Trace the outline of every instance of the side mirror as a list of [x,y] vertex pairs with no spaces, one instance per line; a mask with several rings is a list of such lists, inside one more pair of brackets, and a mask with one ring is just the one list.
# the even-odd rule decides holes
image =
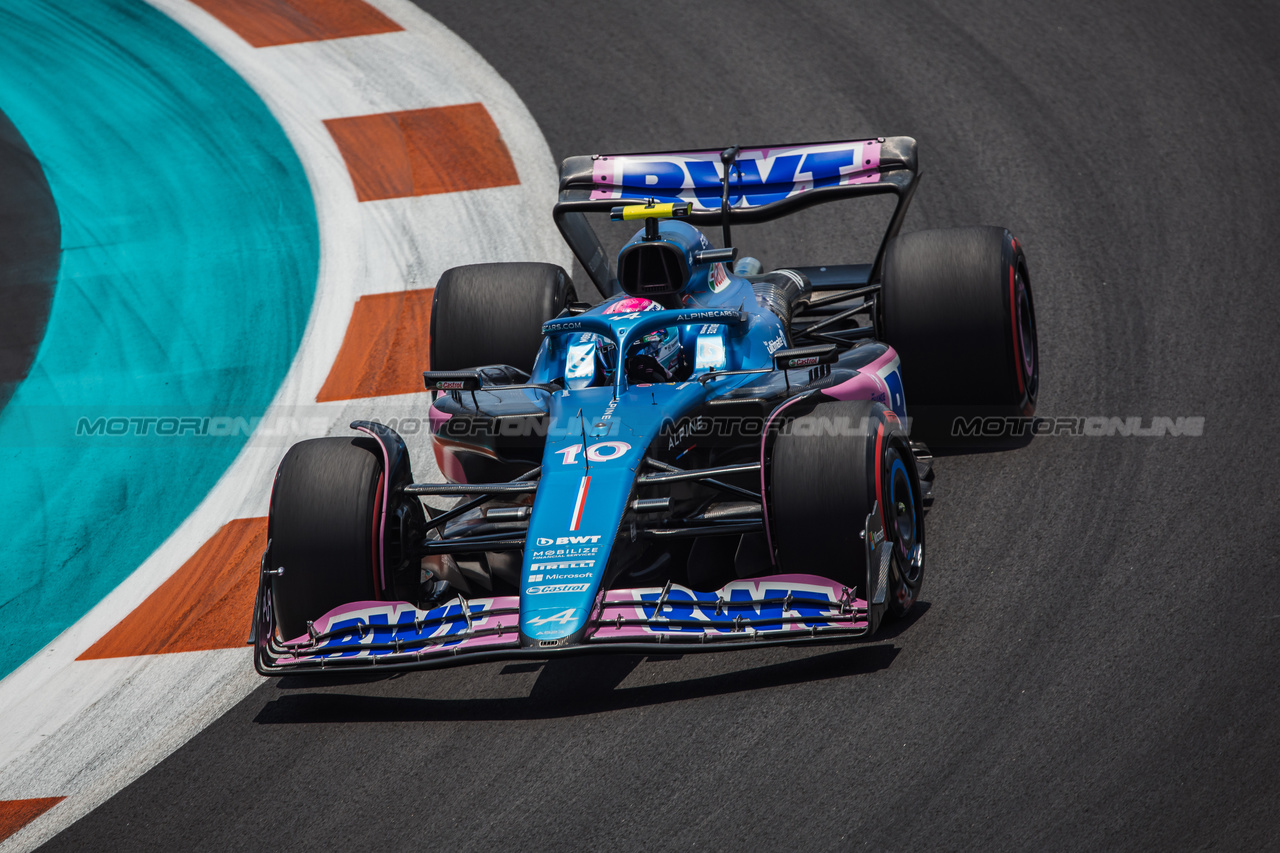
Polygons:
[[836,363],[838,359],[838,347],[834,344],[824,344],[805,347],[779,350],[774,353],[773,357],[776,368],[782,370],[805,368]]
[[424,371],[423,376],[426,390],[437,391],[474,391],[480,389],[482,385],[482,381],[479,371],[475,370],[468,371]]

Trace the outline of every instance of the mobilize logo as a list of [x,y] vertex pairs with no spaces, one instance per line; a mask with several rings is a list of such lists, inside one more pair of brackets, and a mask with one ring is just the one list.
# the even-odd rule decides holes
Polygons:
[[536,539],[538,547],[545,547],[555,545],[561,545],[598,543],[602,537],[601,535],[586,535],[582,536],[564,536],[555,538],[539,537]]

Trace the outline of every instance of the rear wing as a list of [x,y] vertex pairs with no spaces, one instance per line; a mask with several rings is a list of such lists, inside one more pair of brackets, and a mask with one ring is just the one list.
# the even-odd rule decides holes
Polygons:
[[918,172],[915,140],[909,137],[882,138],[740,149],[728,171],[728,212],[721,210],[725,167],[719,150],[580,156],[569,157],[563,162],[554,219],[568,245],[602,294],[608,297],[619,292],[616,273],[586,214],[604,212],[629,199],[690,203],[689,222],[706,225],[768,222],[809,206],[850,197],[892,192],[898,201],[867,278],[877,282],[886,243],[898,233],[915,187]]

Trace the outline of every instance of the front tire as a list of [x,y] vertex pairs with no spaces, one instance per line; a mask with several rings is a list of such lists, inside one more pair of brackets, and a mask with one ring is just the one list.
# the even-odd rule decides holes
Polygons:
[[886,535],[894,544],[894,572],[890,574],[889,615],[903,615],[917,599],[923,576],[924,514],[914,457],[898,418],[882,405],[865,400],[822,403],[792,421],[776,436],[769,462],[769,508],[772,536],[778,564],[782,572],[814,574],[830,578],[866,595],[866,548],[860,533],[874,506],[882,513]]
[[341,604],[380,598],[379,557],[384,472],[377,444],[369,439],[328,437],[300,442],[291,447],[279,466],[273,488],[269,519],[269,564],[272,571],[284,570],[270,579],[277,627],[281,640],[290,641],[307,633],[307,625]]
[[542,324],[558,315],[576,296],[569,275],[559,266],[542,263],[493,263],[462,266],[449,269],[441,277],[435,289],[430,325],[430,358],[432,370],[449,371],[498,364],[510,365],[526,373],[531,372],[542,338]]

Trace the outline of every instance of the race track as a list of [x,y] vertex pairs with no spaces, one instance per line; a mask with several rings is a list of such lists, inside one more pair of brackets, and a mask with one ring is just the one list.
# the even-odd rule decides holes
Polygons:
[[[923,601],[908,622],[867,645],[819,650],[501,664],[342,683],[291,678],[268,681],[205,731],[47,845],[48,850],[693,849],[1267,850],[1280,846],[1280,587],[1275,493],[1280,307],[1271,255],[1279,228],[1280,10],[1272,4],[838,3],[420,3],[472,46],[513,86],[541,127],[554,156],[907,134],[919,139],[924,177],[906,228],[1005,224],[1026,244],[1044,359],[1039,414],[1055,418],[1204,418],[1201,436],[1041,436],[1019,451],[941,457]],[[756,251],[769,265],[848,260],[842,230],[813,214],[773,226]]]

